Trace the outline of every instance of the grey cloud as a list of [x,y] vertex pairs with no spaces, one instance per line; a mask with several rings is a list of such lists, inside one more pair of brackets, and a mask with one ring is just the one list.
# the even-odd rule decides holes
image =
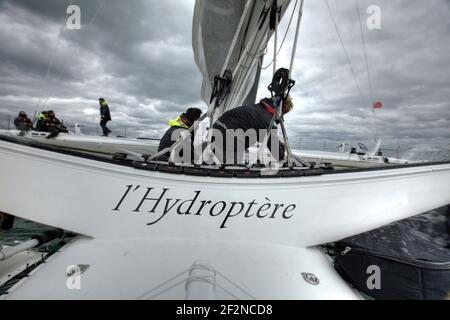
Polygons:
[[[437,140],[448,143],[450,139],[450,55],[450,19],[449,1],[440,0],[431,2],[407,1],[360,1],[363,21],[365,23],[365,9],[370,5],[380,5],[382,17],[382,30],[371,31],[364,29],[375,100],[383,101],[384,108],[377,112],[377,132],[391,144],[397,144],[399,140],[406,145]],[[349,139],[370,141],[372,116],[371,104],[359,25],[354,1],[329,1],[366,101],[363,105],[336,34],[324,1],[306,2],[299,47],[294,72],[297,84],[292,93],[296,106],[294,113],[287,116],[291,134],[298,139],[317,139],[317,135],[336,141]],[[287,60],[292,43],[291,38],[283,50],[284,65],[289,65]],[[270,77],[270,70],[261,77],[268,83]]]
[[[73,0],[82,9],[82,30],[61,29],[68,1],[48,0],[0,0],[0,116],[14,115],[21,109],[33,114],[39,100],[49,98],[47,106],[53,108],[67,123],[86,122],[86,129],[95,132],[98,119],[96,98],[103,96],[109,100],[113,113],[112,126],[116,133],[123,134],[126,127],[128,134],[158,137],[166,126],[167,120],[183,111],[188,106],[195,105],[207,109],[200,99],[200,75],[194,62],[191,45],[191,31],[193,0],[146,1],[92,0]],[[385,107],[377,113],[377,131],[386,141],[386,145],[412,145],[418,143],[450,142],[450,38],[450,0],[423,1],[415,0],[359,0],[364,24],[365,10],[369,5],[380,5],[382,16],[382,30],[364,30],[374,90],[374,99],[382,101]],[[337,37],[324,1],[305,1],[305,9],[293,75],[297,83],[292,93],[296,105],[294,112],[286,117],[289,133],[295,143],[309,141],[321,146],[323,140],[329,140],[329,146],[347,140],[371,142],[373,117],[358,22],[353,0],[340,1],[329,0],[357,75],[366,103],[362,103]],[[278,59],[278,66],[288,66],[293,38],[289,35]],[[272,77],[270,67],[261,76],[259,96],[267,95],[266,87]],[[44,81],[50,59],[54,62],[48,79]],[[57,51],[55,45],[59,30],[62,31]],[[264,65],[272,59],[270,46]],[[284,32],[285,20],[279,32]]]

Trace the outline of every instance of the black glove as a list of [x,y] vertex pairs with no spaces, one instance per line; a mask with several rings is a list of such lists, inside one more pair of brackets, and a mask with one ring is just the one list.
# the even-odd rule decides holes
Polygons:
[[279,153],[280,157],[279,161],[283,161],[285,158],[285,149],[286,151],[285,143],[284,143],[280,141],[279,146]]

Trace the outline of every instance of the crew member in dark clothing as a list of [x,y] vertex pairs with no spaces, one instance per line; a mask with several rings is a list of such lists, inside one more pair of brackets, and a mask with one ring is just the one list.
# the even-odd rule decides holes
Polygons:
[[[171,147],[182,133],[182,132],[187,130],[193,125],[195,121],[199,119],[202,113],[201,109],[195,108],[188,108],[186,112],[182,114],[175,119],[170,120],[168,123],[170,127],[165,133],[161,139],[158,149],[158,152]],[[169,159],[170,155],[171,154],[167,153],[159,158],[159,160],[165,161]],[[191,157],[194,154],[193,149],[194,136],[191,132]],[[182,156],[182,153],[179,154]]]
[[28,118],[27,114],[23,111],[21,111],[18,116],[14,121],[14,124],[17,130],[26,131],[32,130],[33,126],[32,121]]
[[[263,143],[264,137],[259,134],[262,129],[265,135],[276,110],[270,97],[262,100],[257,104],[249,106],[244,106],[235,108],[224,113],[213,125],[213,130],[222,136],[222,144],[219,144],[214,138],[213,143],[214,153],[222,164],[242,164],[243,160],[244,152],[256,142]],[[283,143],[279,141],[278,134],[275,134],[271,131],[268,139],[267,146],[276,160],[280,161],[284,159],[285,148]],[[236,136],[236,130],[241,129],[244,133],[248,130],[254,130],[256,137],[256,141],[251,141],[246,137],[240,138]],[[282,111],[284,115],[291,111],[293,107],[292,101],[289,96],[283,104]],[[234,149],[231,154],[227,155],[226,144],[234,144]],[[272,150],[272,147],[278,147],[278,150]],[[272,129],[278,129],[275,125]],[[234,139],[234,143],[230,139]]]
[[42,111],[37,117],[36,125],[35,127],[36,131],[43,131],[45,130],[44,125],[44,121],[47,117],[48,116],[48,112],[46,111]]
[[66,128],[58,118],[56,118],[55,113],[52,111],[48,111],[47,116],[47,117],[43,122],[43,129],[42,131],[51,133],[45,138],[50,139],[55,137],[61,132],[68,132],[67,128]]
[[103,98],[99,98],[100,110],[100,114],[101,118],[100,125],[103,131],[103,136],[107,136],[112,132],[107,126],[107,122],[112,121],[111,116],[110,110],[107,101]]

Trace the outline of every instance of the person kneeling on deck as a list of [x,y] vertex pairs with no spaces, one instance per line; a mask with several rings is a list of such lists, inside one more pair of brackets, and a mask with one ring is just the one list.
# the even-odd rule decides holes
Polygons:
[[[189,130],[190,127],[201,117],[202,111],[197,108],[190,108],[186,110],[187,111],[176,118],[169,121],[168,123],[170,127],[165,133],[161,139],[159,144],[158,151],[159,152],[171,147],[185,131]],[[161,156],[160,156],[158,160],[165,161],[169,160],[170,155],[171,154],[167,153]],[[193,154],[193,143],[194,137],[193,133],[191,133],[191,157]],[[181,153],[178,155],[183,156]]]
[[68,132],[67,128],[66,128],[58,118],[56,118],[55,113],[52,111],[48,111],[47,117],[43,122],[43,129],[42,131],[51,133],[45,138],[50,139],[55,137],[61,132]]
[[19,115],[18,116],[14,121],[14,124],[17,130],[23,131],[27,131],[32,130],[33,126],[32,122],[24,111],[20,111]]
[[[223,164],[231,164],[238,165],[243,164],[245,152],[251,147],[257,143],[261,144],[267,135],[267,131],[276,111],[273,98],[265,98],[256,104],[248,106],[237,107],[224,113],[213,125],[213,137],[212,150],[219,161]],[[276,161],[283,161],[285,150],[284,143],[280,142],[276,125],[271,128],[267,142],[267,147]],[[290,96],[284,102],[282,108],[283,115],[291,111],[294,106]],[[260,148],[265,148],[265,146],[260,146]]]
[[48,116],[48,112],[46,111],[42,111],[37,117],[36,125],[35,126],[35,130],[38,131],[43,131],[45,130],[44,123],[45,120]]

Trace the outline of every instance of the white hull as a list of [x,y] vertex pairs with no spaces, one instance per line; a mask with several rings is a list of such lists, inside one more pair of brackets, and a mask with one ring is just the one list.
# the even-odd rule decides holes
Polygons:
[[[6,142],[0,140],[0,211],[31,220],[90,236],[105,238],[170,236],[188,238],[211,238],[266,242],[269,233],[271,243],[300,246],[316,245],[334,241],[379,227],[388,223],[422,213],[450,203],[450,164],[361,172],[354,172],[298,178],[269,178],[247,179],[186,176],[140,170],[130,167],[86,159]],[[196,192],[200,193],[190,211],[198,214],[185,215],[176,213],[180,203],[194,199]],[[241,214],[224,221],[233,201],[245,203]],[[144,200],[138,211],[135,211],[149,189],[148,198],[163,196],[153,212],[149,214],[157,200]],[[244,216],[251,200],[255,202],[248,214]],[[271,204],[264,207],[258,218],[256,212],[263,204]],[[236,204],[230,215],[236,214],[240,207]],[[117,206],[131,184],[131,189],[122,202]],[[200,210],[201,201],[211,201]],[[223,204],[213,205],[223,201],[226,205],[220,214]],[[181,211],[185,211],[189,204],[182,206]],[[276,204],[280,204],[277,211],[273,213]],[[149,226],[152,222],[160,218],[159,222]]]
[[[310,247],[343,239],[450,203],[450,164],[333,174],[294,178],[263,178],[251,179],[200,177],[139,170],[131,167],[87,159],[7,142],[0,140],[0,211],[45,224],[61,228],[94,238],[82,238],[53,258],[42,268],[7,297],[12,298],[158,298],[182,299],[186,293],[184,284],[157,296],[146,294],[160,284],[193,265],[195,261],[206,260],[217,270],[258,299],[352,299],[358,297],[337,274],[324,254]],[[71,264],[88,264],[92,267],[86,271],[84,290],[67,290],[65,270]],[[313,273],[320,278],[320,285],[312,286],[301,278],[301,272]],[[240,289],[229,289],[239,298],[247,298]],[[214,298],[231,298],[218,290]],[[238,215],[232,216],[238,212],[240,201],[245,207]]]
[[18,130],[0,130],[0,136],[15,139],[19,141],[42,146],[52,147],[60,149],[74,150],[101,154],[112,155],[119,153],[123,153],[129,155],[153,154],[157,152],[159,142],[151,140],[143,140],[124,138],[107,137],[86,135],[77,135],[65,133],[60,133],[57,137],[50,139],[46,139],[47,134],[49,133],[32,131],[26,133],[22,136]]

